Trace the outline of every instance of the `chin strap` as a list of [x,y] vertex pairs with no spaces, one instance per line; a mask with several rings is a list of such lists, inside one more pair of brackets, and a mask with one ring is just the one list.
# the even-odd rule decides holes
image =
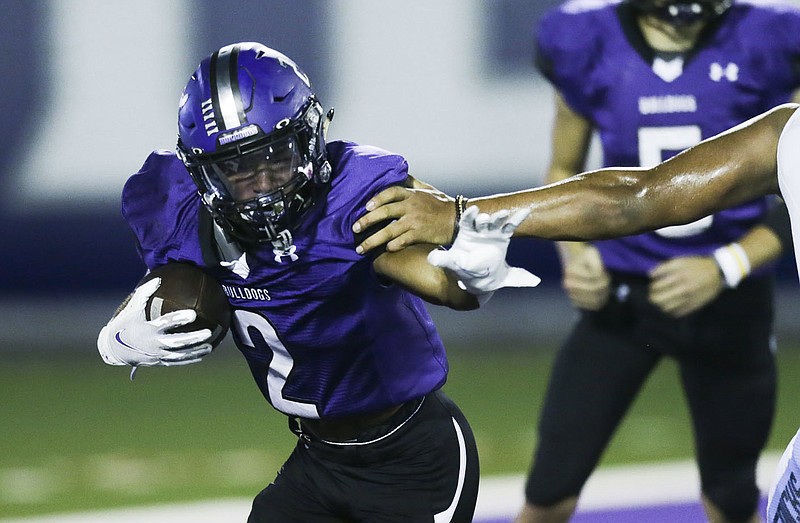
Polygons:
[[220,225],[214,222],[214,237],[218,255],[220,259],[220,265],[228,269],[243,279],[247,279],[250,273],[250,269],[246,258],[246,254],[238,242],[234,240],[224,231]]
[[293,238],[291,233],[287,228],[278,234],[276,239],[271,242],[274,248],[282,250],[288,250],[293,244]]
[[230,262],[240,259],[244,252],[239,243],[230,236],[215,220],[213,229],[215,242],[221,261]]

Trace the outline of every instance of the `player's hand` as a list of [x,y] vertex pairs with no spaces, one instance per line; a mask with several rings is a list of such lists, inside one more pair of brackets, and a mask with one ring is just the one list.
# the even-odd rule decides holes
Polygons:
[[572,255],[564,265],[563,287],[573,305],[578,308],[585,310],[594,311],[601,309],[607,302],[611,291],[610,277],[605,268],[598,250],[590,245],[585,245],[579,253]]
[[161,278],[153,278],[137,288],[124,308],[103,327],[99,334],[97,342],[98,351],[106,363],[113,365],[152,366],[161,365],[166,366],[196,363],[204,356],[212,351],[212,346],[208,343],[213,333],[208,329],[204,329],[182,333],[168,333],[173,329],[194,322],[197,313],[193,310],[180,310],[167,313],[150,321],[146,320],[145,307],[148,300],[161,284]]
[[682,317],[696,311],[714,300],[724,288],[724,283],[717,264],[713,257],[701,256],[688,256],[674,258],[658,265],[650,272],[649,300],[665,313],[674,317]]
[[436,249],[429,253],[428,260],[432,265],[452,271],[459,280],[459,286],[471,294],[484,296],[502,287],[534,287],[540,283],[540,278],[522,268],[510,267],[506,261],[506,253],[513,232],[529,213],[529,209],[521,209],[512,214],[507,210],[501,210],[492,214],[480,213],[476,205],[466,208],[459,224],[459,232],[451,248],[447,250]]
[[356,249],[359,254],[363,254],[385,243],[387,251],[398,251],[407,246],[418,243],[427,243],[443,245],[449,244],[452,238],[455,222],[455,208],[454,199],[437,190],[410,189],[395,186],[386,189],[374,196],[366,205],[368,212],[353,225],[353,232],[358,233],[374,225],[390,219],[396,220],[365,239]]

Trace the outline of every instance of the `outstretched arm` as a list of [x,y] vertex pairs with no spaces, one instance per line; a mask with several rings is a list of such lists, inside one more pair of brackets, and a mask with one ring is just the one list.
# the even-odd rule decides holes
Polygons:
[[[530,209],[531,214],[517,229],[516,235],[556,240],[586,240],[628,235],[665,226],[685,223],[765,194],[779,192],[777,177],[777,146],[781,131],[798,105],[787,103],[699,144],[650,169],[605,169],[579,174],[564,181],[533,189],[469,200],[469,204],[478,205],[482,212],[491,213],[501,209]],[[391,187],[376,196],[366,205],[370,212],[353,225],[358,230],[387,219],[396,220],[364,241],[359,247],[363,253],[385,243],[390,252],[421,241],[444,244],[451,238],[454,226],[455,209],[451,202],[423,192]]]
[[398,252],[383,252],[373,262],[375,271],[380,275],[412,292],[432,304],[444,306],[457,310],[471,310],[480,307],[476,296],[459,287],[457,277],[452,273],[428,263],[427,256],[437,246],[422,244],[411,246]]
[[516,227],[527,215],[527,211],[522,210],[512,214],[505,210],[490,215],[479,213],[478,208],[473,206],[461,218],[459,232],[451,248],[446,251],[423,245],[415,245],[398,252],[384,252],[374,260],[373,266],[377,273],[397,283],[431,303],[448,306],[455,309],[471,309],[486,303],[497,289],[505,287],[536,287],[540,281],[538,277],[521,268],[509,266],[505,259],[510,240]]

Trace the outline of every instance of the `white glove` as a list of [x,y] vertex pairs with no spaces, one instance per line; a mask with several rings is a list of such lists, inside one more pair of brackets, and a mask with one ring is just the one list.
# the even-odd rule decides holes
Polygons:
[[489,299],[495,290],[505,287],[535,287],[542,281],[539,277],[522,268],[510,267],[505,260],[508,246],[513,233],[519,225],[530,213],[530,209],[519,209],[512,214],[507,210],[501,210],[492,214],[480,213],[476,206],[472,206],[465,210],[459,224],[459,231],[454,242],[449,250],[435,250],[429,253],[428,260],[432,265],[452,271],[458,278],[460,287],[468,292],[477,296],[482,306]]
[[125,307],[103,327],[98,336],[97,345],[99,353],[107,364],[136,366],[161,366],[184,365],[198,362],[204,356],[211,352],[213,348],[207,341],[211,338],[212,334],[208,328],[184,333],[167,333],[172,329],[191,323],[196,319],[196,312],[191,309],[172,311],[150,321],[146,320],[145,305],[161,284],[161,278],[153,278],[136,289]]

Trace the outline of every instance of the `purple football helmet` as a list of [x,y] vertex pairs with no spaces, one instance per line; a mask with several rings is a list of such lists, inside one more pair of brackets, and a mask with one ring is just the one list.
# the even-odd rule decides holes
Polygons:
[[238,240],[247,243],[264,242],[291,243],[291,231],[315,201],[326,193],[331,173],[325,150],[324,125],[333,115],[332,110],[325,116],[305,73],[288,57],[259,43],[245,42],[225,46],[202,61],[186,85],[181,98],[178,119],[178,153],[198,187],[203,202],[219,225]]
[[676,26],[684,26],[699,21],[710,20],[721,15],[731,7],[733,0],[627,0],[635,9],[644,14],[650,15]]

